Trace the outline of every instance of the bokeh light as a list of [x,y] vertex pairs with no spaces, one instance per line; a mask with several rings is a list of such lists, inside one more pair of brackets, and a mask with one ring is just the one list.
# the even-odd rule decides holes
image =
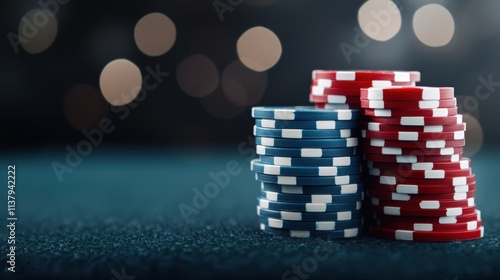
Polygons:
[[149,56],[159,56],[164,54],[171,49],[175,42],[176,38],[176,29],[175,25],[171,19],[162,13],[151,13],[141,18],[136,24],[134,32],[134,39],[139,49],[145,54]]
[[231,119],[236,117],[242,114],[245,108],[244,106],[234,104],[234,103],[230,102],[222,92],[220,86],[214,93],[201,99],[201,103],[205,110],[209,113],[217,118],[222,119]]
[[402,21],[399,9],[391,0],[371,0],[365,2],[358,11],[358,23],[363,32],[372,39],[379,41],[386,41],[394,37],[400,30]]
[[268,29],[260,26],[248,30],[241,35],[237,42],[237,47],[238,57],[245,66],[257,72],[265,71],[273,67],[277,63],[281,56],[282,50],[281,42],[275,33]]
[[451,40],[454,34],[455,29],[455,25],[453,17],[449,11],[443,6],[436,4],[428,4],[418,9],[415,13],[413,19],[413,29],[418,39],[424,44],[431,47],[441,47],[447,45]]
[[466,130],[465,134],[466,144],[464,148],[464,156],[468,157],[472,156],[478,152],[481,148],[483,143],[483,130],[478,120],[469,114],[463,114],[463,120],[466,124]]
[[214,62],[204,55],[196,54],[188,57],[181,62],[177,68],[176,75],[178,83],[181,89],[187,94],[194,97],[201,97],[206,96],[213,92],[218,87],[220,78],[218,70]]
[[55,39],[58,31],[58,23],[57,19],[53,13],[47,10],[41,9],[33,9],[24,15],[19,25],[18,35],[19,35],[22,47],[30,54],[35,54],[43,52],[51,46]]
[[109,105],[104,100],[96,87],[86,84],[78,84],[71,88],[66,95],[64,102],[64,111],[67,121],[75,128],[79,130],[88,129],[98,127],[100,120],[106,117]]
[[135,64],[128,60],[124,59],[117,59],[107,64],[102,71],[100,77],[100,85],[101,91],[105,99],[111,104],[115,106],[121,106],[129,103],[136,98],[140,91],[142,83],[142,78],[140,70]]
[[245,67],[239,60],[235,60],[225,68],[222,74],[221,82],[223,91],[228,100],[238,105],[246,106],[257,104],[262,98],[265,92],[267,85],[267,72],[256,72]]

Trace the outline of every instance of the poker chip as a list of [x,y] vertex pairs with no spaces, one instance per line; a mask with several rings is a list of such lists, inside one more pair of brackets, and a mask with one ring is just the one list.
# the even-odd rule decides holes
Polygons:
[[453,116],[439,117],[414,116],[378,117],[371,117],[370,120],[371,122],[375,122],[387,124],[403,125],[408,126],[422,126],[437,125],[458,124],[463,123],[463,116],[460,114],[458,114]]
[[401,86],[414,86],[414,82],[395,82],[388,80],[371,80],[349,81],[326,79],[312,79],[311,85],[320,87],[329,88],[355,88],[357,89],[373,87],[380,87]]
[[259,160],[255,159],[251,161],[251,170],[255,172],[270,175],[295,176],[314,176],[318,177],[327,176],[339,176],[344,175],[359,174],[361,171],[361,165],[343,166],[285,166],[266,164],[263,163]]
[[394,176],[403,178],[426,179],[440,179],[472,175],[472,172],[470,168],[466,169],[462,169],[452,170],[454,169],[446,170],[420,170],[400,169],[396,170],[386,169],[372,168],[368,168],[368,174],[376,176],[385,176],[389,177]]
[[384,200],[377,198],[372,197],[370,200],[371,205],[374,205],[388,207],[407,207],[423,209],[438,209],[460,207],[468,207],[475,206],[475,202],[474,198],[469,198],[465,200],[461,200],[457,201],[453,200],[416,200],[404,201]]
[[440,217],[443,216],[458,216],[466,214],[470,214],[475,212],[475,206],[459,207],[453,207],[438,209],[423,209],[415,207],[401,207],[377,205],[370,205],[369,209],[374,212],[380,214],[396,216],[425,216],[423,217],[436,216]]
[[264,198],[258,197],[257,200],[260,207],[264,209],[274,210],[281,211],[288,211],[311,212],[331,212],[346,211],[361,210],[361,201],[354,202],[338,203],[302,203],[284,202],[270,201]]
[[[481,211],[476,209],[474,213],[461,215],[462,216],[440,217],[412,217],[410,222],[421,223],[441,224],[445,225],[461,223],[468,223],[468,222],[481,220]],[[397,216],[381,215],[376,213],[372,213],[371,220],[378,220],[385,221],[393,223],[409,223],[408,219],[405,217]]]
[[327,103],[316,103],[316,107],[322,109],[361,109],[360,105],[359,103],[351,104]]
[[272,137],[281,138],[296,139],[319,138],[347,138],[355,136],[358,134],[357,130],[350,129],[328,130],[317,130],[295,129],[279,129],[263,128],[254,126],[254,135],[262,137]]
[[482,227],[482,220],[470,221],[465,223],[447,224],[423,223],[396,223],[378,220],[372,222],[378,227],[390,229],[397,229],[414,231],[431,232],[439,232],[446,231],[444,232],[453,231],[468,231],[477,229]]
[[452,108],[456,107],[457,103],[456,98],[451,98],[453,99],[435,100],[409,101],[395,101],[375,100],[371,100],[361,99],[361,108],[376,109],[423,109],[446,108]]
[[430,132],[399,131],[379,131],[361,130],[361,136],[364,138],[372,138],[389,140],[408,141],[431,140],[465,140],[465,131],[445,132],[436,133]]
[[417,179],[405,176],[402,174],[393,174],[390,176],[385,175],[379,176],[367,175],[367,180],[381,184],[392,185],[401,184],[405,184],[422,185],[426,184],[447,185],[456,186],[475,183],[476,179],[474,174],[467,176],[461,176],[441,178],[429,180],[430,179]]
[[432,149],[424,148],[418,149],[418,150],[410,148],[390,147],[380,147],[366,146],[362,148],[365,152],[374,154],[391,155],[423,155],[427,156],[434,155],[444,155],[463,154],[463,147],[439,148]]
[[264,232],[274,235],[282,236],[286,236],[294,238],[321,238],[329,240],[329,239],[348,238],[352,238],[357,237],[360,231],[360,228],[356,228],[340,230],[328,231],[317,231],[313,230],[309,231],[305,230],[281,229],[279,229],[268,227],[264,224],[260,223],[260,229]]
[[361,103],[358,96],[354,95],[343,95],[339,94],[333,95],[334,94],[328,95],[317,95],[311,94],[309,97],[309,101],[315,103],[322,103],[337,104],[341,104],[358,105],[361,109]]
[[433,194],[417,195],[403,194],[391,192],[382,191],[378,191],[373,189],[367,189],[366,193],[368,197],[376,198],[384,200],[404,201],[425,200],[453,200],[457,201],[464,200],[475,197],[475,193],[474,191],[458,193]]
[[433,100],[454,99],[454,88],[450,87],[444,87],[440,88],[434,87],[405,87],[403,86],[399,87],[380,87],[362,88],[360,91],[360,98],[367,100],[399,101],[410,101],[408,100],[417,101]]
[[416,155],[382,155],[378,154],[364,153],[364,159],[368,161],[384,162],[391,163],[407,163],[430,162],[456,162],[460,161],[462,156],[461,154],[447,155],[434,156]]
[[313,158],[331,157],[352,156],[357,155],[357,151],[356,147],[334,148],[291,148],[269,147],[256,145],[256,152],[258,155],[271,156],[286,156],[290,157]]
[[275,147],[298,148],[341,148],[354,147],[358,146],[358,138],[350,137],[348,138],[336,139],[289,139],[266,137],[255,137],[256,144],[268,147]]
[[268,119],[256,119],[255,123],[257,127],[269,128],[282,129],[319,129],[317,130],[325,129],[330,130],[352,128],[359,128],[359,123],[356,119],[355,121],[349,120],[340,121],[332,120],[305,121],[287,121]]
[[263,224],[267,227],[280,229],[303,230],[329,231],[339,230],[343,230],[351,228],[360,228],[362,225],[362,219],[355,220],[343,221],[290,221],[272,218],[264,217],[259,218],[261,224]]
[[319,203],[340,203],[362,201],[364,198],[364,193],[345,194],[339,195],[317,194],[310,195],[290,194],[285,194],[274,192],[262,190],[260,192],[260,197],[266,199],[270,201],[285,202],[296,202]]
[[361,81],[384,80],[398,82],[420,82],[420,72],[414,71],[409,72],[407,71],[371,71],[367,70],[347,71],[320,70],[314,70],[312,73],[312,79],[327,79],[339,81]]
[[464,158],[457,162],[421,162],[410,164],[404,164],[384,163],[372,161],[367,161],[367,168],[375,168],[393,170],[451,170],[455,170],[459,169],[460,170],[467,169],[471,168],[471,160],[468,158]]
[[431,149],[438,148],[463,147],[465,144],[465,139],[459,140],[435,140],[413,141],[407,141],[389,140],[372,138],[372,139],[364,138],[360,140],[364,146],[385,147],[415,148],[421,149],[424,148]]
[[252,117],[259,119],[289,120],[306,120],[310,121],[327,120],[358,120],[361,116],[361,110],[318,110],[311,106],[283,106],[281,107],[252,107]]
[[357,98],[359,103],[360,89],[358,88],[345,88],[333,87],[329,87],[311,86],[310,89],[310,96],[314,96],[335,95],[345,95]]
[[394,132],[403,131],[413,131],[417,132],[438,133],[445,132],[466,131],[466,123],[447,125],[418,126],[406,126],[386,124],[373,122],[363,123],[362,128],[369,131],[390,131]]
[[257,205],[257,216],[272,218],[291,221],[341,221],[358,220],[362,218],[361,212],[357,211],[342,211],[334,212],[318,213],[286,211],[280,211],[265,209]]
[[408,184],[402,184],[390,185],[374,183],[370,183],[370,189],[374,190],[390,192],[394,192],[404,194],[450,194],[468,192],[476,190],[476,184],[464,185],[457,186],[443,185],[439,185],[431,183],[422,185]]
[[286,166],[314,166],[318,167],[323,166],[349,166],[354,165],[361,164],[361,156],[328,157],[322,158],[304,158],[286,157],[260,156],[260,162],[266,164]]
[[362,193],[364,190],[364,184],[350,184],[334,186],[310,186],[288,185],[283,185],[261,182],[261,190],[268,191],[285,194],[295,194],[312,195],[319,194],[336,195],[347,194]]
[[348,184],[361,183],[361,174],[345,175],[338,176],[308,177],[289,176],[269,175],[260,173],[256,173],[256,180],[270,183],[286,185],[311,185],[315,186],[322,185],[343,185]]
[[381,227],[370,227],[370,234],[377,237],[397,240],[418,241],[436,241],[440,242],[451,241],[461,241],[477,239],[484,237],[484,228],[482,226],[476,229],[464,231],[448,231],[430,232],[416,231],[396,229],[392,229]]
[[394,109],[396,110],[388,109],[366,109],[365,107],[364,112],[365,116],[380,117],[402,117],[406,116],[408,117],[412,116],[417,117],[440,117],[455,116],[458,112],[458,108],[445,108],[423,109],[410,109],[400,110]]

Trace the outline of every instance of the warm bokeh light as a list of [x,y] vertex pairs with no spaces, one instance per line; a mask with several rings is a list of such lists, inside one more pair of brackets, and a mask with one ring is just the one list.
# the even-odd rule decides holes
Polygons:
[[196,54],[188,57],[181,62],[177,68],[176,75],[179,86],[188,95],[196,97],[202,97],[210,94],[218,87],[220,78],[218,70],[214,62],[204,55]]
[[413,29],[418,39],[424,44],[431,47],[441,47],[447,45],[451,40],[454,34],[455,29],[455,25],[453,17],[449,11],[443,6],[436,4],[428,4],[418,9],[415,13],[413,19]]
[[466,132],[465,134],[466,144],[464,148],[464,156],[470,157],[477,153],[481,149],[483,142],[483,130],[478,120],[469,114],[463,114],[463,120],[466,124]]
[[64,101],[64,111],[67,121],[74,127],[79,130],[88,129],[98,127],[100,120],[106,117],[109,105],[104,100],[96,87],[86,84],[78,84],[70,89],[67,94]]
[[399,9],[391,0],[371,0],[365,2],[358,11],[358,23],[363,32],[372,39],[379,41],[386,41],[394,37],[400,30],[402,21]]
[[260,26],[248,30],[239,37],[237,44],[237,50],[239,58],[246,67],[258,72],[265,71],[273,67],[277,63],[281,56],[282,50],[281,42],[275,33],[268,29]]
[[205,110],[209,113],[217,118],[222,119],[231,119],[236,117],[242,114],[245,108],[244,106],[234,104],[228,100],[219,87],[214,93],[201,99],[201,103]]
[[107,64],[101,72],[100,81],[100,85],[101,91],[105,99],[112,105],[117,106],[125,105],[135,99],[140,91],[142,83],[142,78],[140,70],[135,64],[125,59],[117,59]]
[[149,56],[159,56],[164,54],[171,49],[176,39],[176,29],[175,25],[171,19],[162,13],[151,13],[141,18],[136,24],[134,32],[134,39],[139,49],[145,54]]
[[47,10],[41,9],[35,9],[29,11],[20,21],[18,33],[21,39],[21,45],[28,53],[35,54],[43,52],[51,46],[55,39],[58,31],[58,23],[57,19],[53,13]]
[[245,67],[239,60],[235,60],[224,69],[221,80],[222,88],[225,95],[229,100],[235,104],[244,106],[257,104],[260,101],[264,94],[267,86],[267,72],[256,72]]

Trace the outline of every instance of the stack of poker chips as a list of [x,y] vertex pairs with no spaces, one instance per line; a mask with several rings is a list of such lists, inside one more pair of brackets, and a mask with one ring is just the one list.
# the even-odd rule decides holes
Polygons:
[[372,213],[370,232],[373,236],[390,239],[424,241],[448,241],[477,239],[482,237],[484,232],[479,212],[475,206],[476,179],[471,170],[470,159],[462,158],[466,125],[462,121],[462,116],[457,113],[456,101],[453,88],[413,87],[373,88],[361,89],[361,105],[368,120],[362,124],[362,139],[364,155],[367,165],[367,204]]
[[256,138],[256,150],[259,157],[251,162],[251,168],[256,174],[256,178],[261,184],[260,195],[257,199],[258,203],[257,209],[261,229],[267,233],[302,238],[346,238],[358,236],[362,224],[361,205],[364,194],[364,189],[361,180],[362,161],[357,151],[359,128],[360,110],[340,110],[318,109],[310,107],[253,107],[252,116],[257,120],[253,131]]
[[420,81],[420,73],[414,71],[410,72],[396,71],[343,71],[321,70],[314,70],[312,73],[312,83],[309,98],[311,102],[315,104],[317,108],[342,109],[357,109],[361,108],[360,99],[360,88],[377,87],[404,86],[414,86],[416,82]]

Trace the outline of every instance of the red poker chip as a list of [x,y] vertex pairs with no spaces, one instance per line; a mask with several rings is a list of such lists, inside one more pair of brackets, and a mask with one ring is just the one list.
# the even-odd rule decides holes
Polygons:
[[392,192],[404,194],[420,194],[424,195],[431,194],[448,194],[468,192],[476,190],[476,183],[468,185],[455,186],[447,185],[430,184],[430,183],[422,185],[404,184],[390,185],[374,183],[370,183],[369,189],[380,191]]
[[466,169],[461,169],[435,170],[420,170],[402,169],[404,168],[396,169],[386,169],[372,168],[368,168],[368,174],[375,176],[395,176],[404,178],[421,179],[441,179],[457,177],[462,176],[468,176],[472,175],[472,171],[470,168]]
[[403,131],[372,131],[363,129],[361,134],[363,138],[372,138],[389,140],[408,141],[413,141],[436,140],[465,140],[465,131],[445,132],[436,133],[430,132]]
[[463,116],[460,114],[454,116],[440,117],[423,117],[419,116],[387,117],[371,117],[369,121],[387,124],[391,124],[409,126],[420,126],[439,125],[456,124],[463,123]]
[[[411,217],[411,222],[418,223],[422,223],[441,224],[446,225],[450,224],[465,223],[473,221],[477,221],[481,220],[481,211],[476,209],[474,213],[452,217]],[[370,219],[375,220],[379,220],[394,223],[406,223],[409,221],[408,217],[392,216],[382,214],[372,213]]]
[[426,210],[429,209],[444,209],[458,207],[470,207],[475,206],[475,199],[471,198],[464,200],[459,201],[449,200],[418,200],[404,201],[384,200],[377,198],[371,197],[370,200],[371,205],[388,207],[392,207],[413,208]]
[[454,108],[457,106],[456,97],[451,99],[435,100],[411,101],[395,101],[375,100],[371,100],[361,99],[361,108],[378,109],[422,109],[445,108]]
[[395,125],[373,122],[364,122],[361,127],[369,131],[387,131],[391,132],[408,131],[422,132],[431,133],[451,132],[460,131],[466,131],[466,123],[447,125],[420,126],[407,126]]
[[364,109],[364,113],[368,116],[379,117],[396,117],[411,116],[434,117],[438,117],[455,116],[458,112],[458,108],[445,108],[423,109],[403,109],[405,110],[397,109]]
[[361,99],[370,100],[399,101],[408,101],[439,100],[450,99],[454,98],[454,88],[450,87],[430,87],[402,86],[400,87],[389,87],[383,88],[379,87],[365,88],[361,89],[360,93]]
[[427,200],[452,200],[459,201],[464,200],[475,197],[475,191],[461,193],[439,194],[426,194],[422,195],[418,194],[403,194],[391,192],[381,191],[371,189],[367,189],[365,194],[369,197],[373,197],[385,200],[402,201]]
[[463,231],[467,231],[474,230],[478,228],[483,226],[481,219],[464,223],[448,224],[422,223],[416,223],[412,221],[399,223],[389,222],[382,220],[375,220],[373,221],[369,221],[369,223],[377,227],[381,227],[389,229],[394,229],[409,230],[421,232],[434,232]]
[[312,93],[309,97],[309,101],[315,103],[341,103],[356,104],[360,107],[360,102],[358,97],[354,96],[344,95],[312,95]]
[[438,149],[429,149],[409,148],[387,147],[381,147],[365,146],[363,151],[369,153],[387,155],[444,155],[448,155],[459,154],[463,153],[463,147],[442,148]]
[[463,147],[465,144],[465,139],[461,140],[435,140],[413,141],[400,141],[396,140],[376,139],[375,138],[371,139],[361,138],[361,144],[365,146],[382,147],[391,147],[408,148],[431,149],[438,149],[454,147]]
[[386,80],[398,82],[420,82],[420,72],[416,71],[372,71],[368,70],[348,71],[324,70],[314,70],[312,73],[312,79],[329,79],[339,81],[355,81]]
[[408,163],[431,162],[459,162],[462,158],[461,154],[448,155],[436,156],[429,156],[407,155],[384,155],[368,153],[364,153],[364,159],[368,161],[382,162],[393,163]]
[[368,175],[368,180],[371,182],[388,185],[406,184],[415,185],[435,185],[445,185],[458,186],[472,184],[476,182],[476,177],[474,174],[467,176],[448,177],[441,179],[416,179],[409,177],[404,177],[398,174],[397,175],[385,176],[386,175],[378,176]]
[[388,80],[377,80],[355,81],[345,81],[341,80],[323,79],[312,79],[312,85],[321,87],[330,88],[330,87],[337,88],[357,88],[357,89],[373,87],[380,87],[401,86],[414,86],[415,82],[395,82]]
[[476,209],[476,206],[458,207],[453,207],[441,209],[423,209],[411,207],[404,207],[382,206],[370,205],[369,208],[370,210],[375,212],[375,213],[393,216],[414,216],[437,217],[442,217],[457,216],[474,213]]
[[397,240],[415,241],[430,242],[434,241],[437,242],[460,241],[479,239],[484,236],[484,227],[480,226],[478,229],[466,231],[456,231],[434,232],[427,232],[406,230],[396,229],[391,229],[380,227],[370,227],[369,231],[372,236],[382,238]]
[[348,95],[353,97],[357,97],[359,103],[359,95],[360,93],[359,89],[355,88],[327,88],[315,86],[311,86],[310,89],[310,95],[320,96],[327,95]]
[[367,168],[376,168],[388,170],[460,170],[467,169],[471,168],[471,160],[468,158],[464,158],[457,162],[425,162],[409,164],[387,163],[378,162],[370,161],[367,162]]

